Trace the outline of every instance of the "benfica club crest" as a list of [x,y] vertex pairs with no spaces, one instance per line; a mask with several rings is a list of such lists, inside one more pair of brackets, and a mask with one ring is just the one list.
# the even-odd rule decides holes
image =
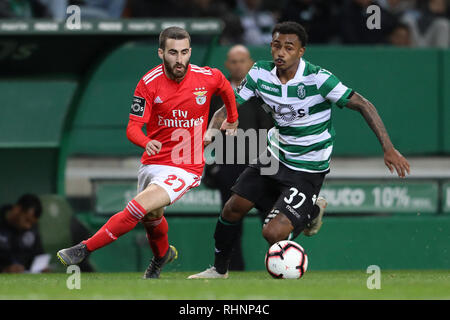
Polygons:
[[206,93],[207,95],[207,92],[204,87],[200,88],[196,88],[194,92],[192,93],[196,96],[195,98],[198,105],[202,105],[206,102],[207,98]]

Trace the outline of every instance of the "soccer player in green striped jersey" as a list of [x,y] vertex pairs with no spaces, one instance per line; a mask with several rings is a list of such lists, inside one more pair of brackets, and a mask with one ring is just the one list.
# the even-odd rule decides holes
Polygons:
[[[268,213],[262,233],[270,246],[281,240],[296,238],[301,232],[308,237],[317,233],[321,227],[323,214],[327,204],[325,199],[318,197],[325,176],[329,171],[329,165],[335,134],[331,121],[331,110],[335,105],[341,108],[345,107],[359,112],[376,135],[384,151],[384,161],[391,173],[395,169],[399,177],[404,177],[410,170],[409,163],[394,147],[374,105],[362,96],[342,83],[337,77],[327,70],[313,64],[303,58],[307,41],[307,34],[302,26],[294,22],[282,22],[275,26],[272,35],[271,50],[273,61],[257,61],[235,92],[237,103],[242,104],[253,96],[258,96],[264,101],[263,108],[272,115],[275,125],[268,133],[268,156],[279,163],[278,171],[272,175],[263,174],[264,165],[260,158],[242,173],[232,188],[233,194],[226,204],[218,220],[214,236],[215,240],[215,257],[214,266],[188,278],[226,278],[232,246],[236,238],[237,227],[247,212],[254,207]],[[226,129],[229,133],[234,129],[226,121],[226,111],[224,107],[214,114],[205,137],[205,144],[209,144],[214,129]]]

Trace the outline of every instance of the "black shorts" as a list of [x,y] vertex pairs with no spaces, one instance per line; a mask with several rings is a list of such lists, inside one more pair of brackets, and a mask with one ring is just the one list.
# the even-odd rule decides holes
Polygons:
[[256,208],[266,214],[270,212],[278,213],[280,212],[287,216],[294,227],[293,238],[297,237],[300,233],[315,216],[313,216],[315,201],[319,193],[326,175],[329,171],[318,173],[312,173],[290,169],[281,163],[279,163],[279,168],[276,174],[272,175],[261,175],[261,165],[256,164],[250,165],[244,170],[237,180],[235,184],[231,189],[234,193],[254,203]]

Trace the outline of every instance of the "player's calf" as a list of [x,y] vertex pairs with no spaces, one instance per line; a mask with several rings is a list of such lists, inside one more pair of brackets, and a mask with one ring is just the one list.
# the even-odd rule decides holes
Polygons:
[[250,211],[254,204],[246,199],[241,197],[234,193],[231,198],[227,202],[224,207],[223,211],[217,222],[214,235],[215,243],[215,255],[214,266],[216,271],[221,274],[225,274],[227,272],[231,258],[232,249],[241,229],[240,226],[242,219],[248,211]]
[[262,234],[266,241],[271,245],[279,241],[287,239],[289,235],[293,230],[293,227],[289,219],[283,214],[279,213],[274,217],[264,226],[262,230]]
[[147,239],[154,256],[157,258],[162,258],[169,248],[168,233],[168,229],[169,229],[167,221],[164,216],[163,216],[158,219],[144,219],[141,221],[146,231]]

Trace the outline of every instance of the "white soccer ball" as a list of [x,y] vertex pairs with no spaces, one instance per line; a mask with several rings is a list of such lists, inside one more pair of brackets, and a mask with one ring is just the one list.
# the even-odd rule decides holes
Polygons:
[[270,275],[275,278],[292,279],[300,279],[307,270],[308,262],[308,258],[303,248],[297,243],[293,241],[284,240],[276,243],[271,246],[265,256],[265,262],[266,268]]

